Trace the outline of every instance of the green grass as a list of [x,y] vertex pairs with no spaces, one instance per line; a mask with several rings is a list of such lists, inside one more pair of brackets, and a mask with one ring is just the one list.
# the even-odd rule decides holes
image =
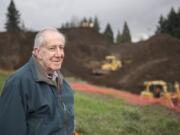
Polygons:
[[1,96],[2,89],[4,85],[5,81],[7,78],[9,74],[10,73],[0,71],[0,94]]
[[180,119],[180,115],[163,107],[159,106],[147,106],[143,107],[130,105],[118,99],[105,95],[88,94],[77,92],[75,92],[75,110],[76,122],[76,126],[80,134],[81,135],[177,135],[177,133],[180,133],[180,125],[179,123]]
[[[76,127],[81,135],[177,135],[180,131],[180,114],[172,111],[164,107],[160,106],[144,106],[146,107],[131,105],[119,99],[113,97],[109,95],[90,94],[79,92],[75,92],[75,111]],[[9,74],[0,73],[0,86],[1,88],[5,80]]]

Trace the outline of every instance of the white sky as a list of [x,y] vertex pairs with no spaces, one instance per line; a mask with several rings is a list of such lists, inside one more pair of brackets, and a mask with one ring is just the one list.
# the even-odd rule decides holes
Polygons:
[[[159,19],[160,15],[166,16],[169,12],[172,6],[177,11],[180,6],[180,0],[14,0],[16,7],[19,11],[21,15],[21,19],[24,23],[27,28],[35,30],[39,30],[45,27],[53,26],[56,27],[60,27],[62,23],[69,22],[74,18],[78,18],[80,21],[84,17],[88,17],[86,18],[97,16],[100,22],[101,30],[103,32],[107,23],[110,23],[113,29],[113,31],[116,35],[118,28],[122,32],[124,21],[127,21],[133,40],[136,41],[140,39],[147,38],[153,34],[158,24]],[[6,19],[7,7],[11,0],[0,0],[0,31],[4,31],[4,26]]]

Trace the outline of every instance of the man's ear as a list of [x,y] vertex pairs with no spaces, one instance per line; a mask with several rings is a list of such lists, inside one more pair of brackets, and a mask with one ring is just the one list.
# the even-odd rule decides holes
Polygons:
[[32,52],[32,53],[36,58],[40,58],[41,56],[40,57],[40,52],[38,48],[34,48]]

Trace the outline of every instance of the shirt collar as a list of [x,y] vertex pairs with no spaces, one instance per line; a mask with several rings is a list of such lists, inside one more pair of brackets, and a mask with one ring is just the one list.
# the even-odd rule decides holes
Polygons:
[[53,77],[54,78],[50,79],[48,78],[48,74],[39,63],[33,55],[31,59],[31,60],[34,66],[33,65],[34,69],[33,70],[35,71],[36,75],[34,75],[36,81],[39,82],[45,82],[51,85],[57,86],[56,81],[56,79],[57,77],[60,84],[61,85],[63,81],[63,76],[60,71],[54,72]]

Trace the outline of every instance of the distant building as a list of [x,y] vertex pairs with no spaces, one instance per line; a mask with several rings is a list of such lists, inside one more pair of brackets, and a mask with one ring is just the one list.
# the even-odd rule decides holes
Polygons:
[[80,24],[80,27],[88,27],[93,28],[94,27],[94,23],[90,20],[88,22],[85,18]]

